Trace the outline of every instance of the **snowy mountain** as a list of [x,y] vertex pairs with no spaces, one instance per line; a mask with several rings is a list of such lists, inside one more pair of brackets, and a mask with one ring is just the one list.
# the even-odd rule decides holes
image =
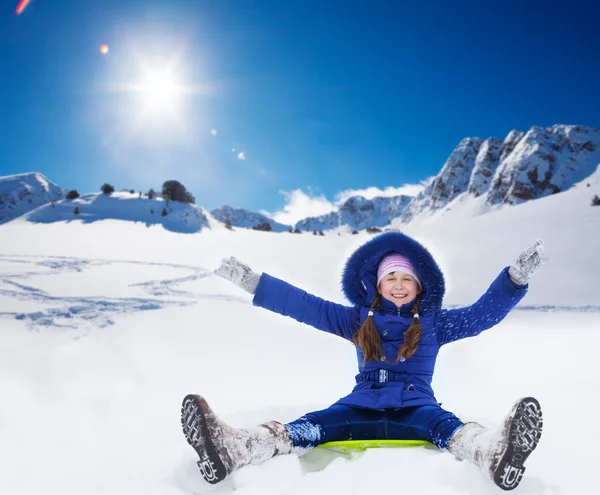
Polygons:
[[[17,220],[0,226],[0,464],[0,493],[15,495],[61,494],[66,495],[232,495],[330,495],[396,491],[429,495],[496,495],[501,492],[471,464],[434,449],[373,449],[350,460],[318,450],[299,458],[294,455],[279,456],[263,464],[244,467],[230,479],[213,487],[204,482],[198,470],[196,455],[182,436],[179,413],[182,398],[189,393],[203,393],[217,414],[237,428],[272,420],[289,422],[311,411],[324,409],[351,390],[357,370],[355,350],[347,341],[251,305],[251,295],[211,273],[222,257],[232,255],[248,263],[254,270],[271,274],[333,302],[347,304],[339,289],[344,260],[370,236],[363,232],[353,236],[269,235],[249,229],[236,232],[212,229],[197,236],[111,219],[84,225],[81,221],[42,223]],[[437,259],[447,281],[446,308],[471,304],[483,293],[500,270],[511,263],[531,240],[544,239],[549,260],[534,277],[524,300],[500,324],[476,337],[445,345],[438,358],[433,385],[438,400],[461,419],[499,428],[514,399],[530,395],[540,400],[546,420],[540,445],[527,462],[527,471],[516,493],[531,495],[590,495],[597,484],[596,415],[575,413],[595,409],[600,370],[596,363],[600,337],[600,207],[589,206],[592,195],[600,193],[600,170],[567,191],[473,217],[457,207],[404,226],[406,233],[423,242]],[[133,209],[137,198],[95,198],[97,206],[124,202]],[[79,204],[82,211],[91,206],[92,197]],[[485,200],[485,194],[463,205]]]
[[372,199],[366,199],[361,196],[350,197],[340,206],[338,210],[322,216],[306,218],[296,223],[295,227],[300,230],[315,231],[334,229],[341,226],[346,226],[352,230],[363,230],[369,227],[383,227],[389,225],[391,220],[401,215],[403,211],[413,198],[409,196],[402,195],[393,197],[376,197]]
[[160,225],[167,230],[183,233],[191,233],[198,232],[205,228],[220,224],[214,220],[210,223],[210,218],[202,208],[192,204],[187,204],[174,201],[167,202],[161,198],[150,199],[137,193],[121,192],[115,192],[109,195],[98,193],[86,194],[72,200],[62,200],[42,206],[22,216],[18,221],[26,221],[36,223],[70,222],[78,221],[86,224],[103,220],[117,220],[136,223],[141,223],[147,226]]
[[291,226],[285,225],[277,222],[259,213],[253,212],[240,208],[235,208],[225,205],[225,206],[211,210],[211,215],[217,220],[223,223],[225,223],[228,219],[233,227],[252,228],[262,226],[265,224],[269,224],[272,232],[285,232],[290,230]]
[[593,173],[600,161],[600,130],[582,126],[555,125],[545,128],[535,126],[525,133],[514,130],[502,141],[493,137],[484,141],[479,138],[464,138],[451,154],[439,173],[402,213],[402,222],[407,223],[422,214],[431,214],[446,207],[461,195],[461,202],[485,195],[485,204],[489,206],[508,204],[512,205],[564,191]]
[[350,229],[363,230],[369,227],[382,227],[408,223],[421,215],[430,215],[447,209],[456,203],[463,204],[481,196],[485,198],[484,202],[476,202],[479,214],[491,211],[492,207],[507,204],[512,205],[564,191],[593,173],[600,162],[600,130],[583,126],[555,125],[545,128],[534,126],[526,133],[515,130],[511,131],[503,141],[495,137],[484,139],[470,137],[464,138],[452,152],[437,175],[431,178],[419,194],[413,197],[378,198],[367,200],[361,197],[350,198],[336,211],[323,216],[306,218],[296,223],[296,228],[303,230],[324,230],[347,225]]
[[[296,223],[295,228],[304,231],[319,231],[343,228],[347,231],[405,225],[423,215],[427,216],[456,207],[469,208],[476,214],[486,213],[504,205],[514,205],[567,190],[593,173],[600,162],[600,130],[582,126],[556,125],[548,128],[532,127],[527,133],[512,130],[503,141],[494,137],[483,140],[479,138],[464,138],[450,155],[437,175],[429,180],[423,189],[414,197],[404,195],[367,199],[361,196],[350,197],[335,211],[322,216],[305,218]],[[140,199],[140,202],[131,201],[111,204],[116,208],[104,210],[105,204],[97,201],[98,195],[87,195],[75,201],[56,204],[58,217],[44,207],[44,212],[28,217],[33,221],[50,221],[54,218],[62,220],[73,218],[72,211],[79,201],[85,204],[85,212],[79,219],[119,218],[123,220],[144,222],[149,225],[159,223],[170,229],[185,232],[196,232],[210,225],[219,228],[228,220],[233,227],[254,228],[276,232],[286,232],[292,227],[277,222],[263,214],[226,206],[215,209],[209,214],[201,207],[171,203],[174,215],[166,218],[158,217],[155,210],[162,210],[161,199],[151,200],[119,192],[121,200]],[[65,197],[65,191],[50,182],[41,174],[33,173],[0,178],[0,224],[5,223],[40,206]],[[100,211],[93,209],[102,204]]]
[[514,149],[500,163],[492,180],[485,202],[490,205],[505,203],[515,204],[564,191],[593,173],[600,162],[600,130],[579,126],[557,125],[549,128],[533,127],[516,143]]
[[50,181],[40,173],[26,173],[10,176],[0,177],[0,224],[8,222],[36,208],[41,205],[62,199],[66,196],[66,191]]

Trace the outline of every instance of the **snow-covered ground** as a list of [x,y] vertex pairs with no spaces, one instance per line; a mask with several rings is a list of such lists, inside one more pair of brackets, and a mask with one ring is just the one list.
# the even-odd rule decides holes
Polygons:
[[[290,421],[309,411],[326,407],[352,389],[356,367],[354,349],[348,342],[251,305],[251,296],[211,273],[223,256],[231,255],[320,296],[344,303],[339,286],[344,260],[370,235],[316,235],[203,229],[199,234],[177,234],[158,225],[105,220],[88,223],[77,220],[38,224],[18,219],[0,227],[0,494],[118,495],[239,494],[419,493],[425,495],[481,495],[501,493],[472,464],[456,462],[450,454],[424,448],[370,450],[352,461],[320,451],[303,457],[281,456],[259,466],[246,466],[231,479],[214,487],[204,483],[195,464],[196,457],[180,431],[180,403],[187,393],[202,393],[221,416],[235,426],[248,426],[268,420]],[[600,369],[596,360],[600,334],[600,209],[589,205],[598,188],[597,184],[484,215],[441,214],[408,227],[405,231],[423,241],[437,257],[448,281],[447,306],[472,304],[504,266],[508,265],[535,238],[544,238],[550,262],[535,276],[525,300],[501,324],[476,338],[451,344],[441,350],[433,386],[439,401],[463,419],[498,426],[516,398],[531,394],[539,399],[545,414],[544,433],[516,495],[581,495],[596,492],[595,462],[599,437],[595,416]]]

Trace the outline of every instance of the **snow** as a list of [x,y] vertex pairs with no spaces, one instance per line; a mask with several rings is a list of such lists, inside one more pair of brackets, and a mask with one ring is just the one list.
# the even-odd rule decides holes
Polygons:
[[[325,408],[352,389],[356,367],[354,347],[341,339],[251,305],[251,296],[211,273],[222,257],[231,255],[320,296],[343,303],[339,282],[345,260],[369,234],[323,236],[217,229],[190,235],[152,225],[108,218],[95,221],[32,222],[22,218],[0,226],[0,493],[87,495],[312,494],[390,492],[436,495],[493,495],[501,492],[471,464],[457,461],[449,454],[425,448],[372,450],[350,460],[317,450],[303,457],[281,456],[257,466],[244,467],[230,479],[214,487],[204,483],[195,464],[196,457],[180,431],[179,407],[186,393],[202,393],[220,416],[234,426],[249,426],[270,420],[289,422],[310,411]],[[594,491],[598,433],[594,412],[600,371],[595,361],[600,337],[600,208],[589,206],[592,195],[600,193],[600,172],[569,191],[477,216],[471,207],[433,214],[405,227],[406,232],[424,242],[438,260],[448,283],[447,307],[474,303],[504,266],[508,266],[533,239],[543,238],[550,261],[533,278],[529,295],[501,324],[477,337],[445,346],[440,353],[433,385],[439,402],[463,419],[498,427],[516,399],[530,394],[540,400],[546,419],[541,443],[528,461],[524,479],[515,495],[577,495]],[[115,197],[121,208],[140,200]],[[92,200],[86,196],[81,201],[82,209]]]

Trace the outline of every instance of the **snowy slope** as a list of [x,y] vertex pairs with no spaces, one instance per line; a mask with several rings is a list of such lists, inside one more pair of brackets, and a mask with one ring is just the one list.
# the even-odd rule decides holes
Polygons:
[[66,191],[50,181],[40,173],[27,173],[8,176],[0,177],[0,225],[20,216],[34,209],[39,206],[53,201],[63,199],[66,195]]
[[[249,295],[210,273],[224,255],[235,255],[260,271],[264,270],[323,297],[344,303],[338,286],[345,257],[371,236],[296,236],[221,229],[191,236],[110,219],[103,222],[61,222],[48,224],[17,221],[0,226],[0,426],[0,493],[81,495],[307,494],[398,492],[431,495],[490,495],[501,493],[470,464],[456,462],[449,454],[425,449],[370,451],[353,461],[321,455],[279,457],[259,466],[248,466],[216,488],[203,483],[195,464],[195,455],[180,433],[179,410],[182,397],[191,391],[204,394],[218,413],[237,427],[272,419],[287,422],[309,411],[326,407],[351,390],[356,370],[354,347],[340,339],[253,306]],[[425,243],[437,257],[448,282],[447,305],[470,304],[484,291],[502,267],[507,266],[532,239],[543,237],[551,261],[537,274],[524,301],[500,325],[478,337],[446,346],[441,352],[433,384],[438,400],[466,421],[474,420],[497,427],[515,399],[528,394],[539,398],[545,413],[545,431],[539,446],[528,462],[526,476],[515,495],[576,495],[594,493],[597,431],[594,410],[600,371],[595,360],[600,339],[600,208],[590,206],[591,196],[600,192],[599,174],[568,192],[479,216],[457,209],[409,226],[407,231]]]

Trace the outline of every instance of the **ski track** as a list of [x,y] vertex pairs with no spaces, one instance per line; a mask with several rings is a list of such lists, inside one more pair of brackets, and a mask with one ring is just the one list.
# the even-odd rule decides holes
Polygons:
[[[0,311],[0,317],[9,317],[25,321],[30,330],[38,331],[44,328],[69,329],[77,329],[94,327],[101,328],[114,324],[115,317],[132,314],[140,311],[155,310],[169,307],[191,305],[202,299],[217,299],[246,303],[245,299],[233,296],[216,294],[203,294],[187,291],[179,287],[183,283],[195,281],[213,275],[210,271],[203,268],[186,265],[125,260],[82,259],[67,257],[17,256],[0,254],[0,263],[11,263],[25,267],[25,271],[0,272],[0,296],[39,303],[48,307],[42,310],[26,313]],[[146,281],[130,284],[129,287],[137,288],[144,297],[65,297],[55,296],[24,282],[33,276],[52,275],[69,272],[77,272],[82,273],[91,268],[118,263],[151,267],[169,267],[187,271],[186,275],[168,279],[151,279]]]

